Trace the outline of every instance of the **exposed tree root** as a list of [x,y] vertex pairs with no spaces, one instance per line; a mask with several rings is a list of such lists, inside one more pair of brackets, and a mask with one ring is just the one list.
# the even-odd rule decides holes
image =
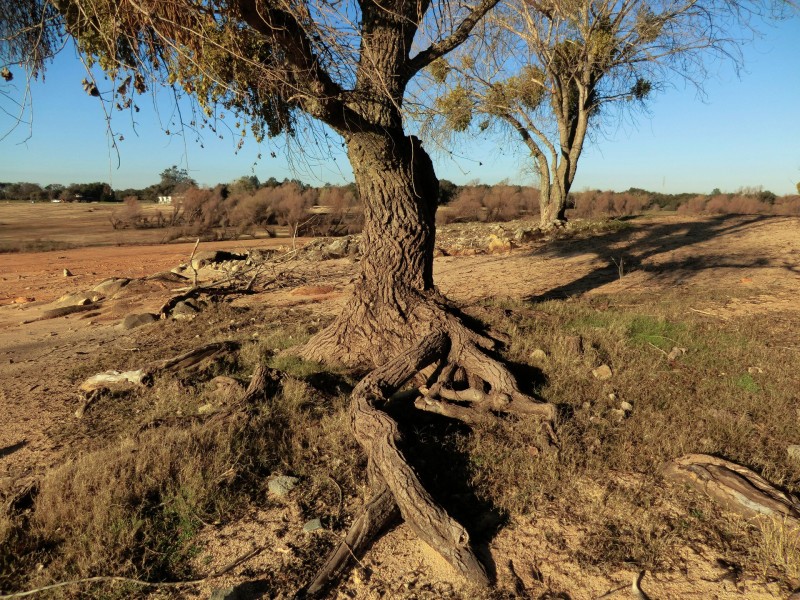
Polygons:
[[[427,375],[427,384],[419,387],[420,396],[413,405],[420,409],[444,415],[472,424],[495,418],[494,412],[510,413],[520,417],[541,419],[550,438],[546,445],[555,440],[550,425],[556,413],[552,405],[537,402],[520,391],[513,376],[500,361],[490,356],[494,341],[471,330],[448,311],[437,305],[433,310],[427,310],[423,322],[426,333],[414,346],[369,373],[353,390],[350,411],[353,432],[368,456],[370,486],[374,493],[354,522],[345,538],[327,560],[305,592],[307,596],[316,596],[343,574],[353,554],[364,550],[395,516],[397,510],[418,536],[440,554],[467,579],[484,586],[489,584],[489,576],[473,550],[468,532],[439,505],[426,490],[398,447],[400,435],[396,422],[380,408],[405,384],[423,373]],[[470,384],[466,389],[457,389],[459,380]]]

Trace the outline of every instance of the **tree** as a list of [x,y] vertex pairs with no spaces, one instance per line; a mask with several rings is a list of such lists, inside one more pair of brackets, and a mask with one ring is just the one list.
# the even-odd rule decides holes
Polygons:
[[641,105],[674,74],[700,85],[705,77],[704,60],[707,56],[735,58],[736,47],[730,33],[737,16],[747,14],[747,7],[732,0],[575,0],[509,0],[491,15],[494,51],[477,53],[465,47],[460,57],[431,65],[430,74],[440,84],[449,89],[435,103],[450,131],[467,131],[475,116],[482,116],[481,130],[499,123],[520,137],[530,153],[541,185],[540,206],[542,227],[564,221],[567,202],[587,136],[593,130],[621,115],[620,108]]
[[160,175],[160,182],[158,185],[158,192],[162,195],[170,195],[174,193],[179,193],[184,192],[189,188],[197,185],[195,180],[189,176],[186,169],[179,169],[176,164],[162,171]]
[[231,193],[252,193],[259,189],[260,183],[258,177],[254,175],[243,176],[230,183],[228,187]]
[[457,196],[459,186],[448,180],[442,179],[439,183],[439,204],[442,205],[447,204]]
[[86,202],[94,201],[103,202],[111,202],[116,200],[113,190],[107,183],[99,182],[92,182],[94,183],[72,184],[67,187],[69,194],[70,201],[75,200]]
[[[376,407],[427,367],[438,376],[417,407],[467,420],[489,418],[491,409],[552,420],[554,409],[523,394],[506,366],[491,354],[497,342],[467,327],[453,306],[435,290],[433,278],[434,218],[440,189],[431,160],[417,137],[405,133],[403,107],[409,84],[422,69],[461,46],[498,0],[455,2],[448,0],[347,0],[332,3],[326,0],[197,2],[178,0],[143,3],[133,0],[0,0],[2,22],[0,56],[13,66],[21,62],[36,73],[59,46],[64,31],[74,38],[80,51],[113,78],[113,89],[106,93],[87,80],[87,94],[127,110],[132,97],[157,81],[196,100],[198,109],[212,125],[215,109],[236,114],[236,132],[246,120],[257,137],[301,134],[300,120],[314,120],[340,135],[347,149],[359,196],[364,205],[363,254],[353,295],[333,324],[316,335],[304,348],[306,358],[376,367],[355,389],[352,402],[353,430],[368,455],[372,497],[343,542],[309,590],[319,590],[399,511],[412,528],[464,575],[486,585],[487,572],[472,550],[467,531],[444,511],[425,490],[397,447],[398,430],[394,421]],[[471,387],[463,392],[451,390],[454,381],[468,381]],[[450,400],[471,402],[467,408]]]

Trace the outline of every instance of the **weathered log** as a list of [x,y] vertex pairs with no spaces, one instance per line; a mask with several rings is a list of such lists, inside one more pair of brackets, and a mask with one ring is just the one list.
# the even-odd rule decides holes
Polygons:
[[69,306],[57,308],[45,311],[39,317],[29,320],[22,321],[22,324],[28,324],[40,321],[62,317],[72,314],[94,310],[101,306],[97,303],[90,303],[83,305]]
[[79,387],[83,401],[75,413],[76,418],[82,418],[88,408],[100,395],[104,390],[120,390],[132,387],[148,385],[155,375],[162,372],[175,372],[192,370],[200,367],[204,362],[221,354],[233,351],[239,348],[239,343],[230,341],[216,342],[202,346],[168,359],[152,362],[142,368],[123,372],[112,370],[94,375],[86,379]]
[[663,468],[663,474],[670,479],[686,484],[695,489],[702,491],[729,510],[747,518],[768,517],[785,520],[793,526],[800,527],[800,501],[792,496],[780,490],[752,470],[723,459],[703,454],[690,454],[671,461]]

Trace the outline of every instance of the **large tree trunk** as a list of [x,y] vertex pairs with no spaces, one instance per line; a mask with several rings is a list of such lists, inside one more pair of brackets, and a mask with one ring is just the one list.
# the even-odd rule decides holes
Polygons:
[[549,186],[549,193],[546,197],[543,192],[540,198],[540,226],[543,228],[549,228],[566,222],[566,207],[567,195],[559,185]]
[[365,223],[363,232],[360,271],[352,297],[334,324],[310,340],[303,353],[306,358],[349,365],[380,365],[408,348],[431,330],[420,321],[417,308],[428,304],[435,295],[432,272],[435,229],[435,215],[438,184],[431,160],[417,139],[398,130],[393,132],[381,131],[349,134],[346,138],[349,155],[359,193],[365,208]]

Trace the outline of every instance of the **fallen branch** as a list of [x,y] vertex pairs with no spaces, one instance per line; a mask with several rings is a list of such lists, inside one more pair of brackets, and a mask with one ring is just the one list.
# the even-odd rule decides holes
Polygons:
[[165,316],[180,302],[192,298],[196,298],[200,295],[207,292],[212,291],[219,294],[234,294],[236,293],[247,294],[252,292],[252,287],[255,277],[244,288],[228,288],[224,289],[219,286],[238,280],[242,276],[255,270],[258,271],[262,265],[256,265],[219,280],[202,285],[196,284],[167,300],[158,311],[158,315]]
[[22,324],[28,324],[40,321],[57,318],[81,312],[85,312],[99,308],[99,303],[88,303],[90,304],[62,307],[53,309],[43,312],[41,316],[30,320],[23,321]]
[[721,319],[724,320],[728,320],[728,318],[724,316],[697,309],[690,307],[689,310],[703,315]]
[[76,418],[81,418],[92,403],[105,391],[115,389],[122,389],[133,386],[144,386],[149,384],[155,375],[164,372],[171,372],[186,371],[196,369],[204,362],[221,354],[231,352],[239,348],[239,344],[231,341],[211,343],[167,359],[153,362],[139,369],[121,372],[112,370],[97,374],[86,379],[79,387],[83,401],[75,413]]
[[726,460],[708,455],[700,454],[690,454],[674,460],[667,464],[663,470],[664,475],[669,478],[688,485],[705,493],[728,509],[747,518],[766,517],[784,520],[792,526],[800,528],[800,500],[785,493],[751,470]]

